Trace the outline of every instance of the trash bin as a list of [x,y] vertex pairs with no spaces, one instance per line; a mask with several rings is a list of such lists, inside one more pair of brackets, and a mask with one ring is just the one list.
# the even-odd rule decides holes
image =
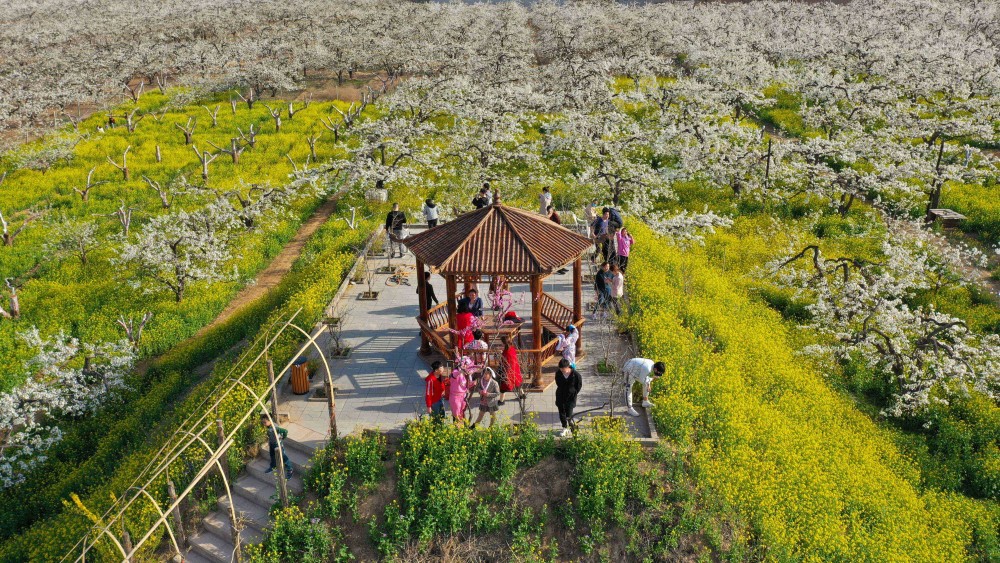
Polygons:
[[292,393],[300,395],[305,394],[309,392],[308,365],[306,358],[298,358],[292,366],[291,379]]

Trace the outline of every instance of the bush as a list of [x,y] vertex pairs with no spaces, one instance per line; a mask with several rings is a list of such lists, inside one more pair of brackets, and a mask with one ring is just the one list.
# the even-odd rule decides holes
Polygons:
[[332,555],[334,544],[334,539],[327,525],[320,520],[307,517],[299,508],[292,506],[275,513],[272,517],[272,528],[266,532],[263,542],[256,546],[247,546],[246,559],[253,563],[324,563],[333,560]]

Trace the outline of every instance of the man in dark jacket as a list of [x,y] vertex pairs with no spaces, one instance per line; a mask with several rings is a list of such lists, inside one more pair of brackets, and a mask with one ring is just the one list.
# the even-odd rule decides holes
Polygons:
[[480,189],[479,193],[477,195],[472,201],[472,202],[476,209],[480,209],[486,207],[490,205],[490,198],[488,194],[488,189],[484,187]]
[[556,404],[559,414],[561,424],[563,429],[559,436],[566,437],[571,436],[572,432],[570,428],[578,394],[582,388],[582,376],[573,368],[567,359],[562,359],[559,363],[556,372],[555,382],[557,387],[555,396]]
[[465,296],[458,301],[459,304],[464,302],[474,317],[481,318],[483,315],[483,307],[484,307],[482,298],[478,294],[478,290],[474,288],[470,288],[467,292]]
[[[401,210],[400,212],[398,203],[393,203],[392,210],[387,214],[385,222],[385,228],[386,232],[398,238],[402,238],[405,236],[406,216]],[[402,243],[393,242],[390,238],[389,253],[390,259],[394,256],[396,246],[399,250],[399,257],[402,258],[404,251],[404,247]]]
[[[273,472],[277,465],[276,452],[279,448],[279,439],[283,440],[287,437],[288,433],[286,429],[272,425],[270,417],[266,414],[262,413],[260,416],[261,423],[266,428],[270,457],[270,465],[266,472],[267,473]],[[286,473],[286,480],[292,477],[292,469],[291,464],[284,447],[281,447],[281,453]]]

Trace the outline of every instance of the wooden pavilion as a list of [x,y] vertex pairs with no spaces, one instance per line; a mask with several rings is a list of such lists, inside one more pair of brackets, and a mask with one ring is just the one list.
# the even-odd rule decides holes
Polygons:
[[[420,314],[417,319],[421,330],[422,352],[429,355],[432,346],[450,361],[458,355],[457,336],[451,330],[456,324],[458,284],[462,283],[465,290],[487,277],[503,276],[508,284],[525,283],[530,284],[531,316],[519,329],[519,359],[526,382],[531,380],[533,389],[545,389],[554,379],[550,376],[543,377],[543,368],[558,361],[556,335],[563,333],[571,323],[580,329],[584,322],[582,295],[582,254],[594,245],[591,240],[553,222],[545,216],[503,205],[497,196],[492,205],[462,215],[454,220],[401,240],[416,257],[419,304]],[[543,291],[543,279],[571,262],[573,270],[573,305],[569,307]],[[427,308],[425,285],[425,268],[446,278],[447,298],[434,308]],[[582,349],[582,334],[576,345],[579,354]],[[482,294],[487,308],[491,302]],[[497,327],[503,321],[496,318]]]

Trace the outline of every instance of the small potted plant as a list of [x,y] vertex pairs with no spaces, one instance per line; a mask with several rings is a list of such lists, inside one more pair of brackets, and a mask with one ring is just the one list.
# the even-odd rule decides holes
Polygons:
[[358,298],[361,300],[365,300],[372,301],[377,300],[380,292],[374,290],[375,271],[366,260],[365,266],[363,271],[364,279],[368,289],[365,291],[360,293]]

